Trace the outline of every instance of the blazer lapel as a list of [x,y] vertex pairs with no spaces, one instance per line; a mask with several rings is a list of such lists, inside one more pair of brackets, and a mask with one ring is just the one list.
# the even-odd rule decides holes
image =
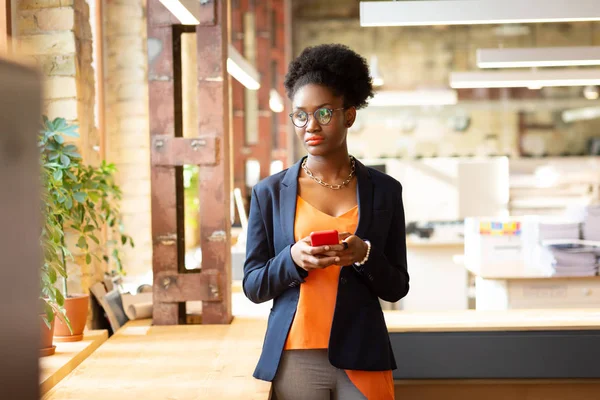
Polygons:
[[281,227],[285,240],[290,244],[295,243],[294,231],[297,197],[297,181],[302,160],[301,160],[289,168],[282,181],[279,200],[279,207],[280,213],[279,218],[281,222]]
[[356,163],[357,189],[357,195],[359,211],[359,220],[356,232],[356,236],[363,238],[367,232],[372,218],[373,194],[373,186],[367,167],[365,166],[357,160]]

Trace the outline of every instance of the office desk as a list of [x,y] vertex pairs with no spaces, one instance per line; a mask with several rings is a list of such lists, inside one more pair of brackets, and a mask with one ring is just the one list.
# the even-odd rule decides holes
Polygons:
[[600,309],[575,309],[571,310],[535,310],[424,312],[385,312],[392,345],[398,364],[398,369],[394,372],[397,398],[402,400],[455,399],[468,400],[472,399],[549,400],[600,399]]

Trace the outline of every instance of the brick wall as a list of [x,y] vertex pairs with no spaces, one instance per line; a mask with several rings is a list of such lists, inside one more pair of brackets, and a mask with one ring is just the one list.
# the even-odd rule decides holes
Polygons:
[[150,161],[147,68],[146,0],[110,0],[106,2],[104,12],[105,51],[106,141],[106,156],[108,161],[115,163],[118,169],[118,182],[122,188],[123,194],[122,209],[125,229],[133,238],[137,246],[133,249],[126,249],[123,262],[127,274],[126,282],[137,282],[152,271],[151,219],[150,210]]
[[[79,126],[80,139],[73,141],[79,148],[86,163],[97,163],[100,157],[94,147],[98,145],[98,135],[94,121],[95,87],[95,75],[92,65],[92,34],[90,26],[90,9],[87,0],[19,0],[16,7],[16,43],[21,54],[30,57],[40,68],[45,78],[43,112],[50,118],[62,117]],[[86,265],[73,243],[73,237],[67,237],[69,246],[75,257],[67,266],[69,277],[69,293],[85,293],[91,284],[102,278],[105,266],[94,260],[92,265]]]

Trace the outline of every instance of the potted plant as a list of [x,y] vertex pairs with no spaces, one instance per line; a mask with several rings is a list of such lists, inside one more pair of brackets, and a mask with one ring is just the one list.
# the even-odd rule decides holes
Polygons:
[[55,318],[57,314],[64,316],[64,297],[61,292],[55,285],[59,276],[66,276],[66,271],[61,260],[62,249],[64,241],[64,232],[58,218],[64,212],[64,208],[54,200],[51,194],[53,182],[52,171],[48,161],[47,155],[42,152],[41,156],[42,170],[42,180],[45,190],[42,191],[42,209],[44,217],[40,242],[43,253],[43,262],[40,273],[41,283],[40,301],[41,305],[40,316],[41,333],[40,346],[40,356],[46,356],[54,354],[55,348],[53,341]]
[[[48,280],[54,285],[60,276],[62,285],[54,294],[54,298],[47,296],[49,306],[47,310],[60,311],[54,334],[56,341],[81,341],[87,320],[89,301],[89,294],[73,294],[69,292],[67,282],[67,260],[74,258],[67,244],[67,235],[76,236],[76,245],[81,251],[83,263],[91,264],[94,259],[105,262],[114,267],[117,273],[124,274],[119,248],[128,244],[133,247],[133,239],[123,232],[119,203],[121,196],[120,188],[114,183],[115,166],[104,161],[98,167],[84,164],[76,146],[65,141],[65,136],[78,137],[76,125],[70,125],[62,118],[57,118],[52,121],[44,117],[40,140],[40,146],[45,173],[46,202],[51,204],[52,209],[46,210],[52,215],[47,217],[58,232],[50,241],[47,234],[45,238],[55,251],[50,254],[48,260],[52,260],[52,265],[57,264],[56,275],[52,274]],[[105,241],[103,233],[105,226],[107,229]]]

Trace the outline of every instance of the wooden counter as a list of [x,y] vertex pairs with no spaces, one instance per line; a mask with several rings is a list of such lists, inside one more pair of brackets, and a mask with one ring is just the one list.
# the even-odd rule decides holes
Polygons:
[[552,330],[600,330],[600,309],[553,309],[551,310],[517,310],[495,311],[477,311],[473,310],[433,312],[388,311],[384,313],[389,332],[460,332],[489,331],[529,331]]
[[130,321],[65,379],[44,396],[44,400],[64,400],[68,399],[93,400],[141,400],[236,399],[267,400],[270,396],[270,384],[253,378],[252,374],[261,350],[266,324],[266,318],[252,318],[236,317],[231,325],[203,325],[151,326],[150,320]]
[[[600,322],[600,309],[592,310],[563,310],[420,312],[392,311],[384,313],[389,326],[391,342],[398,364],[395,373],[397,398],[402,400],[457,399],[464,400],[495,399],[530,400],[596,399],[593,394],[600,393]],[[271,383],[255,380],[252,374],[259,356],[266,327],[266,315],[249,317],[236,317],[231,325],[151,326],[149,320],[131,321],[98,349],[73,372],[44,396],[44,400],[128,400],[132,399],[155,400],[247,399],[266,400],[270,398]]]
[[396,398],[404,400],[457,399],[464,400],[495,399],[528,400],[598,399],[600,389],[600,309],[551,310],[459,311],[451,312],[410,312],[402,311],[385,313],[392,347],[398,363],[398,369],[394,371]]
[[85,331],[83,340],[76,342],[55,342],[56,347],[56,351],[54,355],[40,358],[39,362],[40,374],[40,394],[42,395],[47,392],[70,373],[95,351],[99,346],[107,340],[109,333],[105,330]]

